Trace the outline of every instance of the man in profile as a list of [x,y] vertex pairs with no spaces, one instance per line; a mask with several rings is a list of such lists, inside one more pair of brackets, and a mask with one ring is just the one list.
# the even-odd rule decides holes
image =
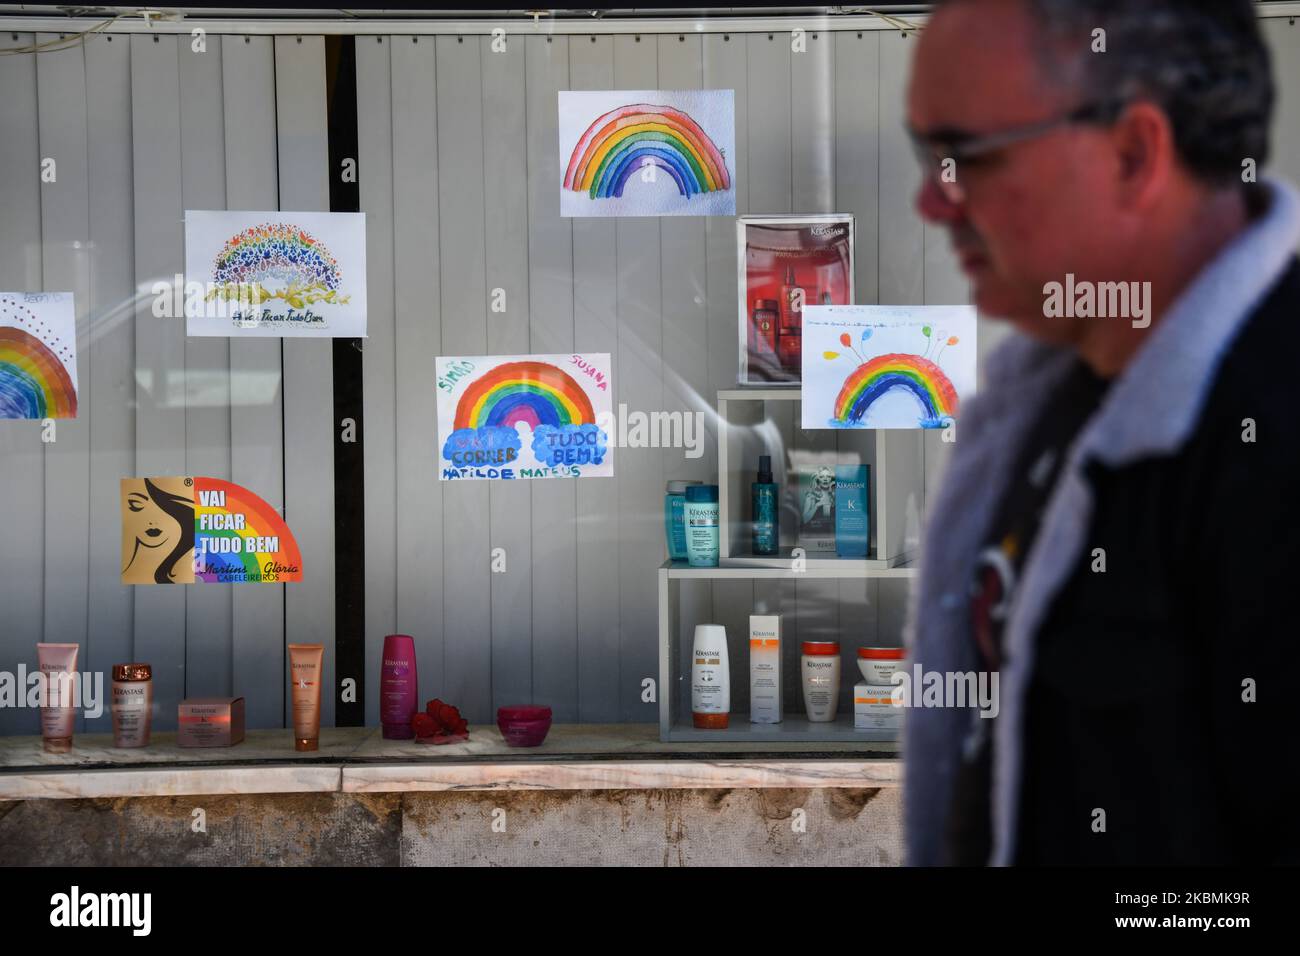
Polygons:
[[1275,89],[1253,2],[1241,0],[946,0],[925,25],[913,64],[907,120],[926,174],[917,202],[924,219],[947,229],[980,311],[1016,329],[986,364],[983,389],[957,425],[956,450],[930,515],[909,648],[924,672],[999,671],[1000,705],[994,720],[968,708],[911,708],[905,722],[906,840],[911,864],[1300,862],[1295,734],[1300,728],[1300,643],[1292,610],[1300,548],[1295,495],[1300,488],[1300,365],[1295,356],[1300,308],[1300,200],[1289,185],[1262,176]]

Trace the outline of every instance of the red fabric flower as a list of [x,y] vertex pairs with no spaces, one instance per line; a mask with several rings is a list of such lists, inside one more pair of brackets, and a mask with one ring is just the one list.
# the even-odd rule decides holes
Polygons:
[[424,738],[433,736],[440,730],[436,720],[427,713],[418,713],[413,716],[411,724],[413,730],[417,738]]
[[460,713],[457,707],[445,703],[436,698],[429,701],[423,714],[417,715],[417,719],[424,717],[432,723],[433,733],[441,737],[456,738],[463,738],[467,735],[468,727],[467,721]]

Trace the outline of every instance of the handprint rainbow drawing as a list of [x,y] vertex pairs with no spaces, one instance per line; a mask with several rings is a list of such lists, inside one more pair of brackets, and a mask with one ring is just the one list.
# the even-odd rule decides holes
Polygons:
[[208,299],[267,301],[278,298],[299,309],[321,302],[337,305],[347,304],[350,297],[340,293],[342,273],[336,260],[319,240],[291,222],[262,223],[242,231],[229,239],[215,258],[213,278],[214,288],[207,295]]

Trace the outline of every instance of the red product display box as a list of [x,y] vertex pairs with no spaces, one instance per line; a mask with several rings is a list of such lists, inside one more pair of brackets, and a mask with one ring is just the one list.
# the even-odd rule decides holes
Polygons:
[[853,268],[854,217],[848,214],[797,216],[747,216],[738,218],[740,384],[800,384],[802,345],[802,309],[804,305],[854,305]]

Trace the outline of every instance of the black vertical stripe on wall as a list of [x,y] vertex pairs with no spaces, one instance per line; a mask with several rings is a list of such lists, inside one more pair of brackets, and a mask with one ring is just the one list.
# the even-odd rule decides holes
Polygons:
[[[335,663],[336,726],[363,726],[365,722],[365,575],[363,373],[361,339],[335,338],[333,344],[334,471],[336,600]],[[327,36],[326,40],[330,206],[333,212],[360,212],[360,197],[356,171],[358,148],[355,43],[353,36]],[[344,686],[349,677],[353,681],[351,694]],[[353,173],[345,177],[345,161]]]

